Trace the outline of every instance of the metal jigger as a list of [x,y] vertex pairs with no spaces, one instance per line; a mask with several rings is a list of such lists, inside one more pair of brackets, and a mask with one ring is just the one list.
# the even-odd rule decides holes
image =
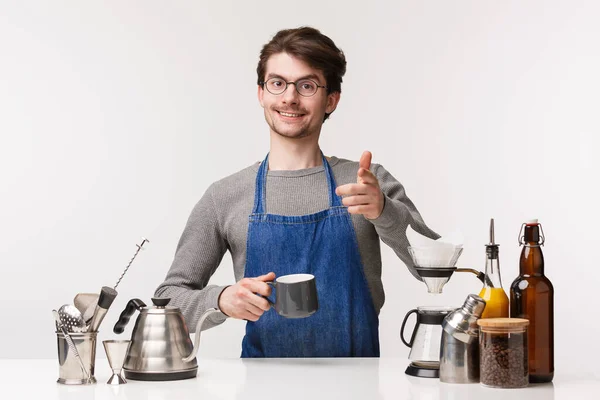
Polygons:
[[107,380],[107,384],[116,385],[127,383],[121,373],[125,359],[131,344],[131,340],[105,340],[103,343],[109,364],[114,374]]

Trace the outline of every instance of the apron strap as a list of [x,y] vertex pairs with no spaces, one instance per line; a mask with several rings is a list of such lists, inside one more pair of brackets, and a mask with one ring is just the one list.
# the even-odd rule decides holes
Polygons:
[[254,205],[252,213],[255,214],[264,214],[264,208],[266,208],[266,180],[267,176],[268,164],[269,152],[266,157],[260,165],[257,175],[255,183],[255,188]]
[[342,206],[342,201],[341,197],[336,194],[335,191],[337,185],[330,165],[321,151],[322,156],[323,164],[324,165],[327,178],[328,186],[329,193],[330,207],[338,207]]
[[[266,207],[266,184],[268,168],[268,162],[269,154],[268,154],[260,165],[256,178],[253,214],[264,214]],[[336,183],[331,167],[321,151],[322,159],[328,185],[328,194],[330,207],[338,207],[342,206],[342,198],[335,193]]]

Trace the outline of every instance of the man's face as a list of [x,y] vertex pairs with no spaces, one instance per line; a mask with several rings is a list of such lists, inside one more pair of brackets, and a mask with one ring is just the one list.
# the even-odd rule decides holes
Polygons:
[[[294,85],[290,84],[282,94],[275,95],[259,86],[258,91],[259,101],[264,110],[265,118],[272,132],[288,138],[301,138],[313,135],[319,134],[325,113],[330,113],[334,111],[339,101],[339,93],[327,94],[327,89],[320,87],[312,97],[305,97],[299,94]],[[311,79],[321,86],[326,86],[325,79],[321,71],[314,69],[304,62],[285,53],[278,53],[268,59],[264,81],[274,77],[279,78],[286,82],[296,82],[301,79],[307,78]]]

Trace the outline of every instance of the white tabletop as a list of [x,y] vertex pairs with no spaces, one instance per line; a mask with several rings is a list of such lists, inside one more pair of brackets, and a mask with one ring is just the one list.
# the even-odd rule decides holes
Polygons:
[[531,400],[600,399],[600,377],[595,370],[582,375],[556,376],[552,384],[532,385],[523,389],[490,389],[477,384],[461,385],[440,383],[438,379],[413,378],[404,374],[408,360],[390,358],[368,359],[200,359],[197,377],[193,379],[164,382],[146,382],[129,380],[126,385],[112,386],[105,383],[110,375],[107,359],[96,359],[96,373],[97,384],[84,386],[69,386],[56,383],[58,376],[58,360],[0,360],[0,398],[121,400],[142,399],[156,400],[189,399],[205,400],[210,399],[275,399],[279,400],[350,399],[370,400],[399,399],[466,399],[489,400],[496,399],[509,400],[526,399]]

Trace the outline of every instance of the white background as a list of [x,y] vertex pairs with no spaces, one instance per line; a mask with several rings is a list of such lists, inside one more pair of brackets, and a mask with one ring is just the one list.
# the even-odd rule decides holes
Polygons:
[[[519,246],[516,241],[522,221],[539,217],[546,234],[546,271],[555,286],[556,372],[595,367],[600,349],[596,294],[600,278],[598,262],[598,174],[600,70],[600,4],[593,1],[445,1],[345,2],[295,2],[153,2],[2,2],[0,9],[0,257],[2,291],[0,349],[1,358],[56,358],[56,347],[51,310],[71,301],[77,292],[97,292],[104,285],[113,287],[143,235],[151,240],[118,287],[119,294],[101,327],[100,340],[115,337],[111,328],[129,298],[139,297],[147,303],[170,266],[177,243],[189,213],[210,183],[262,159],[268,150],[268,129],[256,97],[256,66],[260,49],[279,29],[310,25],[329,35],[346,54],[348,65],[340,106],[323,128],[321,145],[325,154],[357,160],[367,148],[403,185],[431,227],[442,234],[458,227],[465,235],[465,250],[458,265],[483,269],[490,217],[495,218],[503,281],[506,291],[518,273]],[[456,274],[439,297],[428,295],[423,284],[415,280],[387,246],[383,245],[384,281],[387,299],[380,316],[382,357],[407,357],[408,351],[397,334],[404,314],[417,305],[460,305],[468,293],[478,293],[480,284],[473,275]],[[203,334],[200,357],[238,357],[244,323],[232,320]],[[231,259],[227,255],[211,281],[218,284],[233,283]],[[133,322],[122,336],[129,336]]]

